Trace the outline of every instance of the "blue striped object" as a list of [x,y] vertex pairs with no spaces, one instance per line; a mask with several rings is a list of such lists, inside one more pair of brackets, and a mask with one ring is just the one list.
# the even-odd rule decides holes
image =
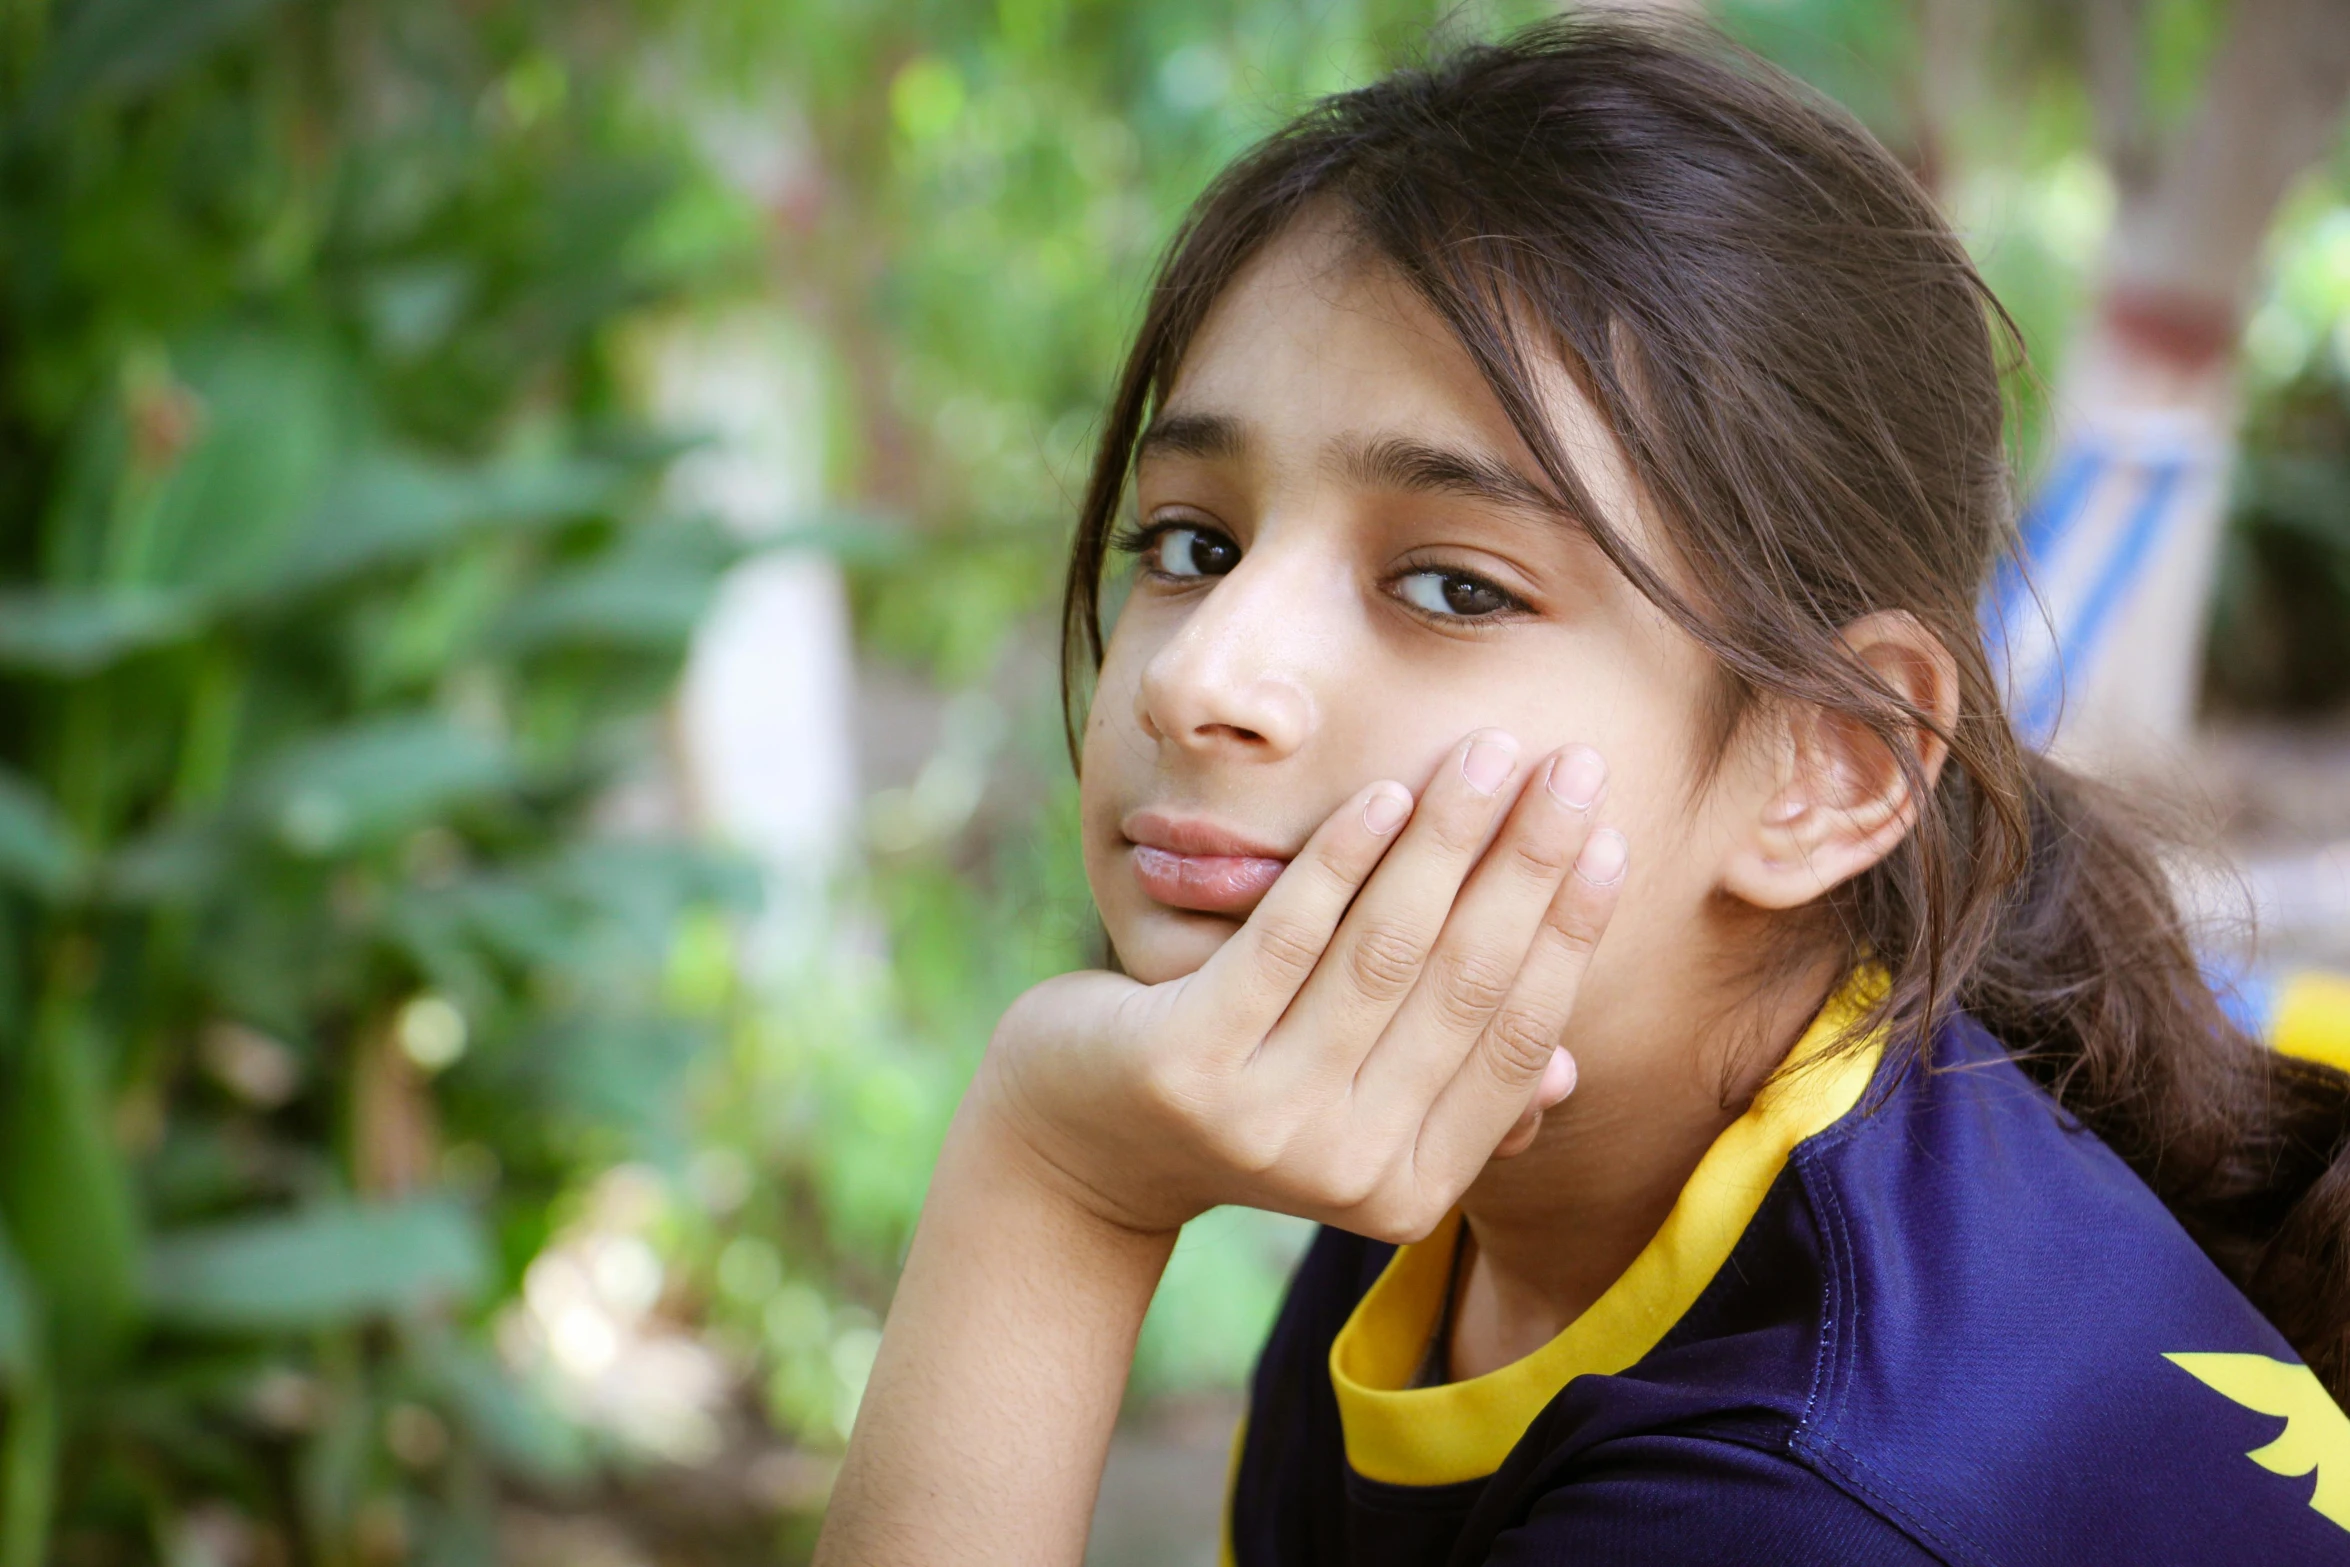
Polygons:
[[2041,485],[2020,520],[2016,550],[1997,570],[1982,612],[1987,644],[2003,681],[2019,730],[2030,744],[2044,748],[2056,738],[2068,695],[2104,655],[2134,596],[2145,588],[2166,547],[2180,541],[2187,515],[2203,505],[2225,455],[2200,428],[2169,420],[2142,420],[2135,423],[2076,428],[2064,438]]

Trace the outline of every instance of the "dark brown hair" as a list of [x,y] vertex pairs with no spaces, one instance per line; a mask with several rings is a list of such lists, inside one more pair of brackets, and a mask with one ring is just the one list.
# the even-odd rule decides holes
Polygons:
[[[1237,161],[1202,195],[1168,249],[1111,406],[1079,522],[1063,607],[1068,705],[1102,655],[1100,581],[1140,435],[1208,309],[1246,263],[1310,207],[1335,213],[1368,252],[1409,282],[1456,334],[1538,462],[1562,512],[1718,660],[1726,694],[1723,742],[1759,701],[1806,703],[1866,725],[1902,759],[1923,809],[1899,849],[1836,891],[1800,936],[1885,965],[1893,979],[1880,1016],[1907,1059],[1953,1007],[1972,1014],[2135,1170],[2342,1399],[2350,1394],[2350,1076],[2276,1056],[2227,1021],[2200,969],[2149,835],[2093,785],[2018,743],[1976,625],[1978,595],[2014,530],[1998,358],[2015,333],[1930,197],[1867,133],[1835,107],[1701,30],[1584,17],[1553,22],[1324,101]],[[1536,372],[1562,359],[1600,412],[1668,529],[1690,587],[1680,592],[1606,525],[1546,421]],[[1838,628],[1880,609],[1912,613],[1956,656],[1962,698],[1945,765],[1928,793],[1915,740],[1932,722],[1844,650]]]

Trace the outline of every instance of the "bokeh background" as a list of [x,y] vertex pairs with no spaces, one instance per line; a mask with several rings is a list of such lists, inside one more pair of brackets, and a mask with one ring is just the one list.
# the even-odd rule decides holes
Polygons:
[[[1086,445],[1156,249],[1218,163],[1314,96],[1543,10],[1510,0],[3,0],[0,64],[0,1564],[786,1563],[806,1553],[945,1121],[1004,1002],[1097,949],[1071,831],[1051,622]],[[1935,187],[2023,328],[2034,362],[2015,376],[2019,464],[2045,462],[2052,396],[2116,277],[2160,270],[2163,226],[2127,222],[2198,119],[2231,34],[2286,0],[1722,0],[1722,25],[1850,106]],[[2277,200],[2249,215],[2250,280],[2215,352],[2237,441],[2197,711],[2170,774],[2255,875],[2273,946],[2316,962],[2349,957],[2350,167],[2337,101]],[[1094,1552],[1101,1564],[1206,1563],[1236,1394],[1299,1237],[1286,1221],[1222,1212],[1188,1231],[1148,1326]]]

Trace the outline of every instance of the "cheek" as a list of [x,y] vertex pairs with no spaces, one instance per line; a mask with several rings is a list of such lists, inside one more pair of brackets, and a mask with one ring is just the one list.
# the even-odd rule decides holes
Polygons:
[[1103,825],[1114,831],[1131,776],[1150,749],[1141,731],[1137,710],[1137,695],[1144,660],[1122,620],[1109,641],[1087,707],[1080,743],[1080,811],[1089,842]]
[[1124,621],[1109,642],[1086,714],[1081,741],[1079,779],[1079,825],[1086,878],[1107,932],[1132,969],[1136,961],[1132,951],[1145,902],[1126,868],[1126,844],[1119,826],[1125,813],[1147,794],[1153,747],[1142,733],[1137,715],[1137,696],[1142,660]]
[[[1713,885],[1720,858],[1717,826],[1703,805],[1709,794],[1700,782],[1707,718],[1702,673],[1671,657],[1609,648],[1604,656],[1564,657],[1502,677],[1487,687],[1489,699],[1471,717],[1510,727],[1537,758],[1566,745],[1587,744],[1598,750],[1608,765],[1608,783],[1598,820],[1625,834],[1631,854],[1631,870],[1617,918],[1625,927],[1646,928],[1687,924],[1697,914]],[[1456,700],[1447,710],[1458,714],[1469,710]]]

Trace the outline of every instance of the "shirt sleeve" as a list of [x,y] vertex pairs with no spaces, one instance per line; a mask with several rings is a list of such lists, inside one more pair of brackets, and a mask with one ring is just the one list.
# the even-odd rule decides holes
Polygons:
[[1684,1567],[1923,1567],[1943,1559],[1835,1485],[1787,1458],[1731,1442],[1689,1437],[1648,1436],[1612,1442],[1590,1453],[1515,1526],[1500,1533],[1486,1559],[1488,1567],[1597,1567],[1668,1562]]

